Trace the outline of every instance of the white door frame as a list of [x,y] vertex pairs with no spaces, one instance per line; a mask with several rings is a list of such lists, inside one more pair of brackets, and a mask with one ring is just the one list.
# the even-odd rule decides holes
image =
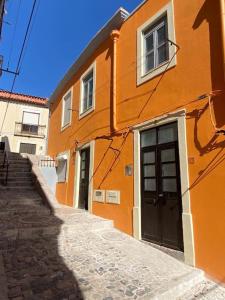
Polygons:
[[80,154],[82,149],[90,148],[90,154],[89,173],[89,182],[88,201],[88,210],[91,214],[92,210],[92,206],[93,188],[93,184],[94,164],[94,155],[95,141],[91,141],[90,143],[87,143],[76,149],[75,168],[74,188],[74,205],[72,205],[76,208],[79,208],[79,198],[80,178],[80,170],[81,156]]
[[140,133],[144,130],[172,122],[177,121],[178,127],[178,141],[179,149],[180,171],[181,188],[182,200],[182,221],[183,229],[184,251],[185,263],[194,266],[195,264],[194,237],[191,208],[189,186],[188,156],[187,153],[186,128],[186,110],[180,110],[148,121],[133,127],[134,135],[134,197],[133,220],[133,231],[134,237],[138,239],[142,239],[141,228],[141,178],[140,171],[141,167],[140,158]]

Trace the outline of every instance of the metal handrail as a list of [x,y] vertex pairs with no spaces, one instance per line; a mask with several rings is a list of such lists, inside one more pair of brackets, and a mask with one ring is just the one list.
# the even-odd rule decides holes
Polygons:
[[4,185],[7,185],[8,181],[8,177],[9,163],[9,159],[8,152],[6,151],[4,151],[4,156],[3,163],[0,167],[2,167],[3,171],[6,167],[6,171],[4,181]]

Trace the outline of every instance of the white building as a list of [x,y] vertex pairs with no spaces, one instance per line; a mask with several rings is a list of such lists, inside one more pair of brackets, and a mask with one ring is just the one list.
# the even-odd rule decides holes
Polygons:
[[49,110],[47,104],[48,102],[46,98],[34,97],[34,96],[15,93],[10,93],[6,91],[0,91],[0,137],[1,147],[4,146],[7,151],[43,155],[46,153],[47,138],[48,132],[48,128]]

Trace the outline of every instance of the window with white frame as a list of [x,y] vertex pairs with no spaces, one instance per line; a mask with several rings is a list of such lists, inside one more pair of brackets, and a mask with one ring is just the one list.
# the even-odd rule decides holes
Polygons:
[[168,46],[168,38],[167,17],[165,16],[162,18],[155,24],[149,28],[144,32],[143,33],[143,52],[144,60],[143,58],[144,67],[143,65],[144,71],[143,69],[144,74],[145,74],[161,65],[162,64],[168,61],[169,57]]
[[56,170],[57,176],[57,180],[59,183],[62,182],[66,182],[67,174],[67,158],[62,157],[57,160],[57,166]]
[[171,1],[148,20],[142,25],[138,28],[137,33],[137,85],[141,84],[150,79],[158,75],[166,70],[168,70],[176,65],[176,59],[175,32],[174,23],[173,2]]
[[87,74],[86,74],[81,78],[82,90],[81,97],[81,101],[80,114],[87,112],[93,108],[94,102],[94,68],[91,68],[91,70],[89,70]]
[[67,126],[71,123],[71,119],[72,105],[72,91],[70,90],[69,92],[64,95],[63,99],[63,103],[62,118],[62,128],[66,127]]

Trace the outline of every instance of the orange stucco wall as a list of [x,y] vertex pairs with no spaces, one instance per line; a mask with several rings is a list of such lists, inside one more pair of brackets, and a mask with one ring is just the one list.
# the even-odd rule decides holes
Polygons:
[[[176,42],[180,47],[177,56],[177,65],[166,72],[154,93],[151,92],[159,81],[160,75],[139,86],[136,85],[137,71],[137,49],[136,40],[138,28],[168,2],[167,0],[147,1],[121,27],[118,45],[117,96],[117,114],[118,128],[120,129],[152,119],[165,113],[172,112],[182,108],[186,108],[187,145],[188,149],[191,205],[193,219],[195,246],[196,266],[202,268],[211,276],[225,282],[225,261],[224,257],[225,241],[225,150],[225,137],[215,135],[215,131],[211,121],[207,99],[194,101],[201,95],[211,91],[224,89],[222,62],[222,52],[219,11],[219,1],[201,0],[174,0],[174,9]],[[49,134],[49,155],[54,156],[61,152],[70,151],[69,171],[68,182],[64,184],[58,184],[56,195],[60,203],[74,206],[75,146],[75,139],[81,144],[94,139],[98,136],[109,135],[110,131],[111,75],[112,43],[109,37],[99,48],[73,78],[57,100],[52,104]],[[126,165],[134,165],[133,150],[133,135],[131,131],[126,138],[120,135],[113,138],[112,143],[106,139],[96,139],[95,145],[93,189],[121,190],[121,205],[116,205],[93,202],[92,213],[114,220],[116,227],[129,234],[133,233],[132,209],[134,202],[134,181],[133,176],[125,176],[124,169]],[[85,117],[79,120],[78,116],[80,93],[80,78],[84,71],[96,60],[96,73],[95,110]],[[64,93],[71,87],[73,88],[73,109],[71,126],[61,132],[61,114],[62,106],[61,99]],[[225,99],[224,95],[213,97],[213,108],[217,126],[224,128],[225,117]],[[115,154],[109,146],[122,151],[115,162]]]

